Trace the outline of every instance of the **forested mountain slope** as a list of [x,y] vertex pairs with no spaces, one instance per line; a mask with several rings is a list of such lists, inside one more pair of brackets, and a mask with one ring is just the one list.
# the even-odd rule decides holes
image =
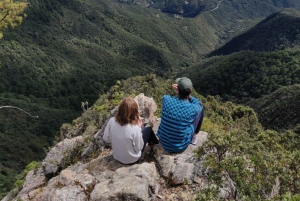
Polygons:
[[[235,32],[244,23],[238,22],[243,17],[246,22],[249,18],[262,17],[264,14],[257,11],[254,15],[249,15],[257,5],[249,6],[249,13],[233,17],[237,18],[231,22],[227,17],[231,8],[237,9],[249,4],[236,4],[232,2],[222,1],[220,7],[213,12],[207,12],[192,19],[175,19],[156,10],[133,5],[122,4],[112,1],[103,0],[82,2],[76,1],[62,1],[52,0],[40,1],[32,0],[26,12],[27,17],[21,26],[5,32],[4,37],[0,44],[1,65],[0,74],[0,89],[1,97],[22,99],[27,97],[33,102],[56,108],[63,108],[80,109],[79,102],[84,101],[94,102],[99,94],[104,92],[118,79],[123,79],[135,75],[140,75],[152,72],[161,75],[168,75],[172,72],[198,62],[201,57],[214,49],[219,42],[225,40],[230,35],[231,31]],[[297,7],[298,3],[292,2],[283,4],[279,1],[275,3],[265,3],[270,7],[278,8],[292,6]],[[267,12],[273,12],[272,8]]]
[[208,11],[221,10],[221,12],[226,12],[228,13],[227,17],[235,15],[243,16],[247,18],[254,18],[267,16],[281,9],[290,7],[300,9],[300,5],[299,1],[295,0],[271,0],[259,1],[237,0],[189,0],[185,1],[171,0],[158,0],[154,1],[146,0],[138,0],[134,1],[130,0],[119,0],[117,1],[132,4],[139,4],[139,5],[157,9],[167,13],[180,15],[186,17],[193,17],[204,12]]
[[257,113],[260,121],[267,128],[279,130],[284,129],[290,129],[297,130],[297,126],[300,122],[298,116],[297,110],[299,89],[300,79],[300,51],[292,51],[283,50],[271,52],[263,52],[243,51],[225,56],[218,56],[207,59],[198,65],[190,68],[179,74],[189,76],[193,81],[194,87],[201,95],[215,95],[220,96],[223,100],[227,100],[248,105],[254,109]]
[[200,93],[206,95],[219,95],[226,100],[233,100],[241,103],[245,103],[249,100],[257,98],[271,93],[283,86],[287,86],[300,83],[299,75],[300,71],[299,59],[300,53],[299,51],[285,51],[265,52],[260,52],[244,51],[226,56],[213,57],[204,62],[185,71],[184,74],[191,77],[194,82],[195,89]]
[[35,102],[57,108],[69,108],[78,109],[78,103],[86,100],[92,102],[118,79],[123,79],[134,75],[145,74],[151,72],[162,75],[180,67],[185,67],[196,61],[204,54],[209,52],[217,42],[217,38],[213,31],[202,17],[195,19],[178,20],[167,16],[155,10],[122,4],[105,0],[80,2],[75,0],[67,1],[48,0],[44,1],[31,0],[29,7],[26,11],[27,16],[22,25],[12,30],[6,31],[0,45],[1,64],[0,75],[0,93],[4,96],[9,96],[23,95]]
[[299,47],[300,43],[300,11],[295,9],[286,9],[271,15],[264,20],[248,31],[234,38],[227,43],[225,45],[209,54],[210,56],[217,55],[225,55],[230,54],[234,52],[238,52],[242,50],[263,51],[268,51],[281,50],[289,48]]
[[270,94],[249,102],[250,103],[246,103],[251,107],[257,112],[259,120],[265,128],[280,130],[285,129],[292,129],[298,134],[300,134],[300,128],[299,130],[300,121],[299,117],[300,117],[300,85],[293,85],[291,86],[282,87]]

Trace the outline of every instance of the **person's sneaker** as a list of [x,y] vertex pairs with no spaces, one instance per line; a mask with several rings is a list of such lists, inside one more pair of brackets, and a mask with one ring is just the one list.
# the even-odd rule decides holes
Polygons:
[[198,135],[194,134],[192,138],[191,144],[196,145],[197,143]]

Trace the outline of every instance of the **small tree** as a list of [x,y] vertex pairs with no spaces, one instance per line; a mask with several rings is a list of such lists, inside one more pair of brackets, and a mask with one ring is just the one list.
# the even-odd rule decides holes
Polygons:
[[14,27],[20,25],[24,16],[21,16],[21,15],[26,7],[27,7],[28,3],[25,1],[19,0],[21,1],[7,0],[1,0],[0,3],[0,40],[3,36],[2,30],[8,27],[9,26]]

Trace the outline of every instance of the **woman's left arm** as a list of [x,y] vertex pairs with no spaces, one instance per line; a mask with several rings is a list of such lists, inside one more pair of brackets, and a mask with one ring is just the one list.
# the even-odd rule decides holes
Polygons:
[[110,130],[111,124],[110,126],[111,122],[111,118],[108,122],[104,131],[103,140],[107,143],[111,143],[110,137],[109,132],[110,134]]
[[139,126],[137,130],[136,128],[134,133],[133,140],[133,148],[135,152],[138,152],[142,150],[144,145],[144,142],[142,136],[141,129]]

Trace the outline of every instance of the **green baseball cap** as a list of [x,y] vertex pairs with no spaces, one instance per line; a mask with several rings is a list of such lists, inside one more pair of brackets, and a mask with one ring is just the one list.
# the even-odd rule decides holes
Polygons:
[[182,91],[186,89],[188,89],[192,90],[193,86],[191,80],[185,77],[181,77],[183,78],[178,78],[175,80],[178,85],[179,89]]

